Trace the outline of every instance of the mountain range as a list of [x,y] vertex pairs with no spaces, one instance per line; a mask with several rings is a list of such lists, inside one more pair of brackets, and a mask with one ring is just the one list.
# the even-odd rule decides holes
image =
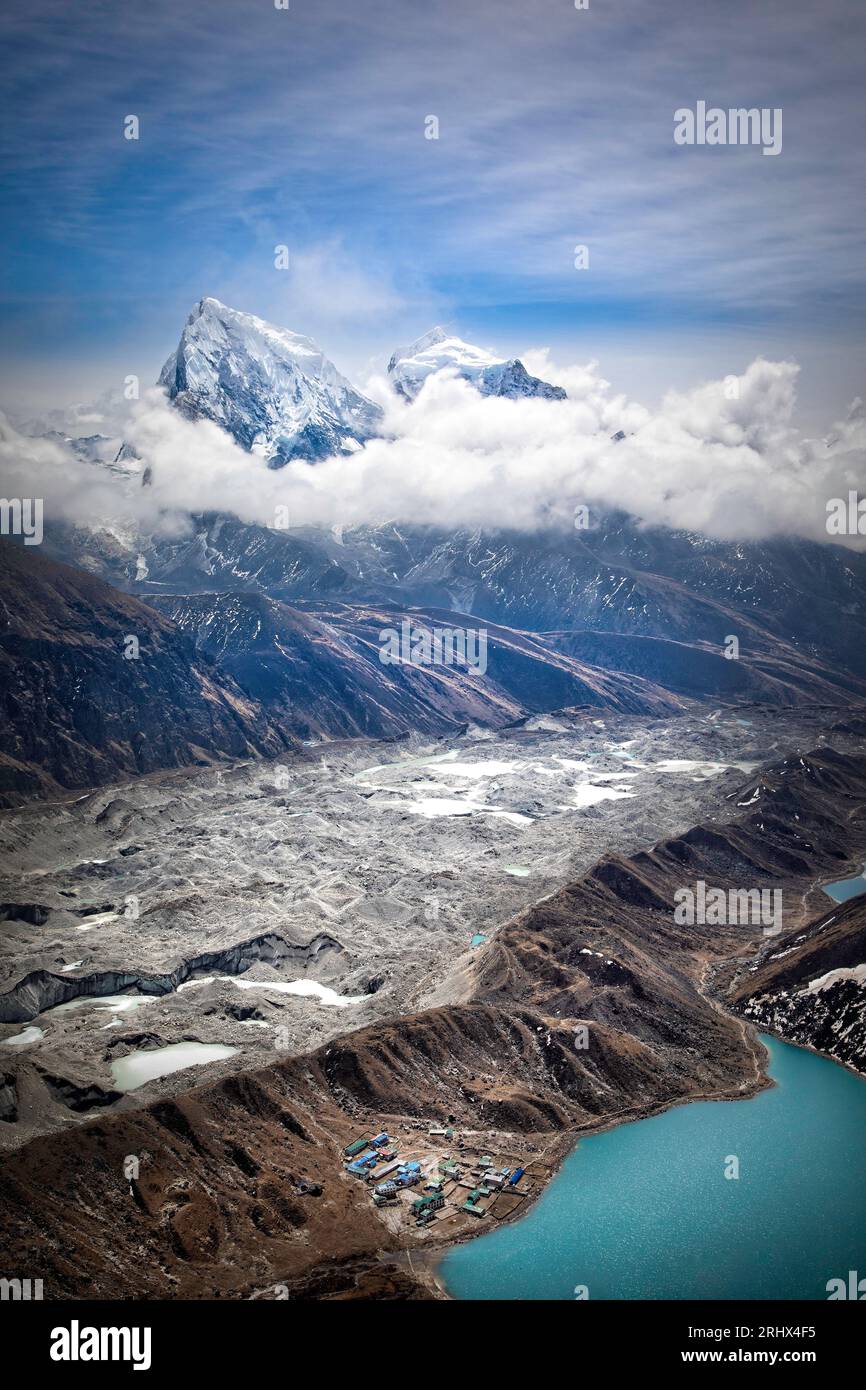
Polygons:
[[0,657],[4,715],[0,737],[0,805],[12,805],[32,795],[49,796],[166,768],[211,765],[227,758],[273,757],[305,740],[402,737],[413,731],[435,735],[458,732],[469,723],[498,728],[533,714],[573,705],[623,712],[667,715],[682,709],[681,699],[639,675],[612,673],[549,647],[533,635],[499,627],[485,627],[488,666],[482,677],[460,662],[448,667],[381,662],[381,633],[408,620],[417,627],[457,627],[470,621],[462,614],[330,604],[306,613],[257,592],[160,596],[145,603],[93,576],[5,540],[0,543]]
[[[794,538],[738,543],[641,523],[624,512],[597,512],[587,530],[537,532],[380,523],[354,527],[277,529],[206,510],[190,517],[187,531],[149,534],[131,524],[78,527],[46,522],[45,552],[153,605],[258,706],[256,717],[274,721],[278,737],[392,736],[410,728],[443,730],[467,720],[500,722],[561,704],[614,700],[611,681],[630,698],[707,698],[783,704],[839,704],[866,696],[866,553]],[[177,411],[211,421],[274,469],[298,458],[314,463],[334,454],[355,455],[384,428],[383,409],[348,382],[311,339],[207,298],[196,304],[159,378]],[[387,376],[397,396],[411,403],[438,372],[457,376],[481,394],[562,400],[563,390],[529,375],[518,358],[503,359],[438,327],[391,355]],[[375,657],[375,633],[408,610],[491,627],[494,659],[485,693],[452,670],[444,683],[417,669],[386,672]],[[115,439],[86,435],[69,445],[123,491],[146,480]],[[725,659],[730,637],[739,643],[738,661]],[[82,420],[99,417],[78,407]]]
[[[340,1158],[359,1134],[449,1135],[530,1166],[534,1193],[579,1136],[692,1100],[746,1098],[767,1084],[756,1025],[863,1071],[863,900],[826,910],[820,884],[862,861],[866,774],[866,555],[804,541],[722,542],[608,512],[574,533],[394,525],[277,530],[204,509],[171,536],[113,523],[74,527],[48,519],[41,549],[0,540],[0,803],[6,847],[17,864],[0,905],[8,946],[0,1011],[9,1052],[0,1071],[0,1137],[25,1148],[0,1160],[0,1227],[12,1256],[60,1296],[174,1296],[251,1297],[276,1280],[295,1297],[421,1297],[410,1252],[425,1232],[383,1223],[365,1185],[346,1181]],[[336,371],[311,340],[202,299],[160,377],[176,410],[212,422],[271,467],[358,453],[384,427],[382,411]],[[404,410],[441,371],[483,394],[562,400],[561,390],[438,329],[392,357],[388,375]],[[788,915],[780,937],[730,923],[708,932],[679,922],[673,909],[684,880],[779,891]],[[382,635],[405,626],[485,632],[485,667],[382,661]],[[221,1038],[202,1085],[181,1072],[155,1073],[139,1099],[114,1086],[121,1061]],[[148,478],[127,444],[57,432],[124,497]],[[323,1034],[317,991],[360,1021]],[[140,1153],[123,1222],[116,1221],[117,1175]],[[102,1028],[52,1006],[103,1008],[106,998],[119,1012]],[[460,1192],[457,1218],[468,1228],[478,1215]],[[131,892],[143,919],[120,913]]]
[[[356,453],[366,441],[382,431],[384,410],[347,380],[313,340],[205,296],[194,306],[183,328],[178,345],[165,362],[157,380],[178,410],[192,419],[209,419],[223,428],[245,450],[265,458],[271,468],[279,468],[296,458],[314,463],[330,456]],[[440,372],[460,376],[484,396],[565,400],[566,390],[530,375],[519,358],[503,359],[437,327],[391,356],[387,373],[390,386],[406,402],[414,400],[427,379]],[[69,415],[55,410],[48,418],[52,426],[48,436],[66,443],[81,458],[113,464],[125,453],[120,441],[100,434],[76,437],[55,427]],[[76,408],[85,419],[99,419],[100,408]]]
[[426,733],[455,732],[470,722],[494,727],[562,707],[579,706],[636,713],[667,715],[681,709],[681,700],[639,675],[611,674],[571,654],[557,652],[531,633],[485,624],[486,668],[482,676],[463,663],[434,666],[406,662],[382,664],[382,634],[408,623],[416,629],[482,628],[464,614],[435,609],[396,609],[369,605],[319,604],[304,612],[259,594],[157,596],[150,601],[196,643],[197,650],[225,669],[247,694],[261,703],[287,733],[304,737],[394,737],[414,729]]
[[[443,608],[342,601],[341,596],[292,605],[254,588],[133,596],[96,577],[9,541],[0,542],[0,667],[4,671],[3,726],[0,735],[0,805],[13,805],[33,795],[49,796],[159,769],[214,764],[225,758],[272,757],[305,741],[454,734],[470,725],[496,729],[536,715],[571,707],[670,717],[699,699],[741,704],[844,706],[866,700],[866,682],[849,673],[803,660],[792,646],[758,630],[755,650],[734,663],[709,642],[576,629],[534,633]],[[406,623],[417,629],[471,629],[485,634],[486,668],[482,675],[460,661],[445,666],[381,661],[382,634]],[[127,658],[130,637],[138,654]]]

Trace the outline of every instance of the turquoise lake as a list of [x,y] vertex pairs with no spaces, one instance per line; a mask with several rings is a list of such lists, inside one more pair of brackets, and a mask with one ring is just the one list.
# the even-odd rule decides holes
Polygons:
[[823,891],[836,902],[845,902],[866,892],[866,863],[863,864],[863,872],[859,875],[839,880],[824,886]]
[[[750,1099],[730,1102],[697,1102],[581,1140],[526,1217],[449,1251],[439,1271],[451,1295],[459,1299],[571,1300],[577,1285],[587,1286],[590,1299],[827,1299],[826,1282],[853,1269],[866,1277],[866,1082],[832,1062],[761,1034],[770,1055],[770,1073],[777,1085]],[[739,1158],[739,1179],[723,1177],[729,1155]]]

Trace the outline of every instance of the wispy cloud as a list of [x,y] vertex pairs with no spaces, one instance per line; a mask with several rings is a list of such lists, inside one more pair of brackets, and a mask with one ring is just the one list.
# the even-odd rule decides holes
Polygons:
[[[854,322],[862,316],[864,196],[860,52],[866,19],[859,0],[816,6],[808,0],[737,1],[694,9],[678,2],[527,6],[524,0],[443,0],[434,6],[293,3],[289,11],[226,0],[195,8],[158,0],[142,8],[99,2],[81,8],[50,0],[35,9],[19,0],[4,21],[10,80],[2,131],[10,246],[17,252],[18,295],[35,297],[40,335],[54,323],[74,347],[149,331],[157,311],[172,328],[202,293],[213,293],[272,318],[275,299],[293,315],[370,313],[386,348],[433,299],[454,310],[507,304],[570,305],[576,318],[603,317],[612,302],[661,322],[676,315]],[[751,149],[676,148],[672,141],[673,109],[699,98],[720,104],[782,107],[786,126],[783,155],[770,161]],[[286,242],[297,255],[295,281],[281,283],[271,265],[273,241]],[[122,140],[123,115],[140,114],[141,141]],[[591,271],[573,270],[574,244],[590,245]],[[51,318],[56,300],[78,301],[81,311]],[[439,140],[424,140],[424,117],[439,117]]]

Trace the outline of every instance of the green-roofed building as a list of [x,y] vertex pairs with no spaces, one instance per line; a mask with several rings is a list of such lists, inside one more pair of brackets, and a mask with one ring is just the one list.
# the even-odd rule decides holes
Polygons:
[[478,1217],[483,1217],[485,1210],[469,1199],[463,1204],[462,1209]]
[[369,1140],[362,1138],[357,1140],[345,1147],[344,1152],[345,1156],[349,1157],[353,1157],[358,1154],[368,1146]]
[[440,1193],[436,1193],[429,1196],[422,1197],[412,1202],[411,1211],[416,1217],[426,1212],[432,1212],[444,1206],[444,1195]]

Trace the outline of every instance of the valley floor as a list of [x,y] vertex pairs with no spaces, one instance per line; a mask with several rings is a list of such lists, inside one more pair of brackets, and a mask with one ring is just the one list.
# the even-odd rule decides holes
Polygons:
[[[1,900],[7,903],[0,966],[0,1058],[16,1059],[25,1073],[15,1126],[0,1128],[0,1143],[16,1142],[118,1100],[114,1072],[130,1050],[195,1042],[237,1049],[221,1070],[241,1070],[308,1050],[357,1027],[470,997],[473,968],[502,923],[586,870],[606,852],[626,853],[706,819],[729,817],[730,797],[749,771],[785,747],[808,748],[822,738],[822,711],[779,715],[756,707],[742,712],[702,710],[673,721],[581,713],[541,716],[499,733],[472,729],[456,740],[324,744],[300,759],[241,765],[228,772],[157,775],[46,807],[34,806],[0,816]],[[190,1083],[189,1071],[150,1082],[137,1098],[140,1102]]]

